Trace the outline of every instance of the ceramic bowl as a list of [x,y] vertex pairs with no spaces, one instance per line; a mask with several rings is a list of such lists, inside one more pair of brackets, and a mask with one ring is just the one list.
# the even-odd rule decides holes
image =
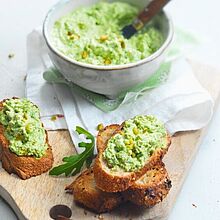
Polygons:
[[[110,98],[116,97],[117,95],[142,82],[149,78],[160,66],[166,56],[166,52],[172,40],[173,34],[173,26],[170,18],[164,10],[152,20],[164,36],[164,41],[161,47],[154,53],[148,57],[135,63],[132,63],[120,65],[103,66],[88,64],[76,61],[66,56],[60,52],[53,46],[51,32],[55,21],[69,12],[79,7],[91,5],[96,3],[100,0],[66,0],[60,2],[51,8],[46,17],[43,26],[43,35],[49,50],[49,55],[54,65],[63,75],[66,79],[88,90],[108,96]],[[126,2],[138,6],[140,10],[146,6],[147,2],[146,0],[132,1],[134,0],[118,0],[116,1]]]

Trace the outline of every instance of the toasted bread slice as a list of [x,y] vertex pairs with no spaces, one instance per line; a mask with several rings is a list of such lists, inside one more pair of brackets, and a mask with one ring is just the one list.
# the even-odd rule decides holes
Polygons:
[[161,162],[163,157],[167,151],[171,143],[171,137],[167,133],[167,144],[165,148],[160,148],[153,152],[153,153],[149,159],[142,168],[135,172],[112,171],[107,165],[104,159],[102,154],[106,148],[108,140],[115,134],[121,130],[123,125],[111,125],[106,127],[100,131],[97,137],[97,143],[98,155],[95,160],[94,167],[94,175],[97,187],[103,191],[110,192],[117,192],[124,191],[130,187],[133,183],[147,172],[147,171],[152,169],[156,165]]
[[[48,135],[46,130],[45,129],[46,136],[46,140],[48,147],[44,156],[40,158],[36,158],[31,156],[19,156],[9,150],[9,142],[5,136],[4,133],[4,128],[1,124],[0,126],[0,140],[1,154],[0,158],[2,162],[2,166],[9,174],[13,173],[18,175],[21,179],[27,179],[31,177],[36,176],[48,171],[52,166],[53,164],[54,159],[53,158],[52,149],[48,142]],[[4,100],[0,103],[0,110],[2,109]]]
[[82,173],[72,184],[66,187],[66,190],[74,195],[74,200],[78,203],[83,205],[88,208],[97,213],[101,213],[110,211],[121,204],[123,200],[123,199],[120,193],[110,193],[104,192],[97,188],[95,182],[92,168],[90,168]]
[[169,191],[172,186],[167,172],[163,163],[157,165],[150,170],[133,184],[133,185],[129,187],[129,189],[123,192],[122,193],[124,198],[129,201],[140,206],[151,207],[162,201],[167,195]]
[[142,177],[138,180],[127,190],[121,193],[110,193],[104,192],[97,188],[95,183],[94,176],[92,168],[83,172],[72,184],[66,187],[66,190],[74,195],[74,200],[97,213],[101,213],[110,211],[118,206],[125,201],[129,201],[135,204],[147,207],[151,207],[162,201],[168,193],[171,187],[171,181],[170,181],[166,170],[163,163],[156,166],[150,170]]

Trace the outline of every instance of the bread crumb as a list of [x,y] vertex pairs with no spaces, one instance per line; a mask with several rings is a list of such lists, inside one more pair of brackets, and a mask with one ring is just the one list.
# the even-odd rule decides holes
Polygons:
[[56,115],[52,115],[54,116],[51,116],[51,121],[56,121],[57,120],[57,116]]
[[191,205],[196,208],[197,208],[197,205],[193,204]]
[[100,220],[104,220],[104,217],[101,215],[99,215],[98,218]]
[[14,53],[10,53],[8,56],[9,60],[10,59],[14,58],[15,54]]
[[100,131],[104,129],[104,126],[101,122],[99,125],[98,123],[97,130],[98,131]]

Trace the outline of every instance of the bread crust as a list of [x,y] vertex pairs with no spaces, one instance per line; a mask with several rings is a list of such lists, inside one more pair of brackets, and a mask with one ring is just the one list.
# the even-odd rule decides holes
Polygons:
[[73,193],[74,198],[75,202],[76,202],[84,206],[97,213],[102,213],[110,211],[121,204],[123,202],[123,198],[121,194],[119,193],[108,193],[104,192],[97,188],[95,182],[92,168],[90,168],[82,173],[73,183],[65,188],[68,192]]
[[[0,123],[0,138],[1,154],[0,159],[2,162],[2,166],[9,174],[13,173],[19,176],[20,178],[24,180],[41,174],[48,171],[52,166],[54,161],[53,157],[52,148],[49,144],[47,131],[45,129],[46,137],[46,142],[48,146],[48,148],[44,156],[40,158],[39,159],[31,156],[19,156],[9,150],[9,142],[5,136],[4,135],[4,128]],[[3,100],[0,104],[0,111],[3,106],[3,102],[7,100]]]
[[122,125],[111,125],[104,128],[104,129],[100,131],[97,137],[97,143],[98,155],[95,160],[94,167],[94,175],[97,186],[99,188],[103,191],[110,192],[119,192],[124,191],[130,187],[133,183],[161,161],[163,157],[166,153],[171,143],[171,138],[167,133],[167,144],[166,148],[156,150],[152,155],[147,162],[142,168],[135,172],[128,172],[123,174],[119,173],[113,173],[107,166],[104,161],[102,154],[105,149],[107,145],[108,140],[116,133],[120,131],[122,129]]
[[122,129],[121,125],[117,124],[112,124],[110,125],[105,127],[101,130],[98,133],[96,141],[97,149],[98,153],[102,153],[105,150],[106,146],[107,143],[110,138],[111,137],[116,133]]
[[139,179],[127,190],[123,192],[122,193],[123,197],[127,200],[135,204],[140,206],[151,207],[162,201],[167,195],[169,193],[170,189],[172,186],[171,181],[163,163],[157,165],[146,173],[146,174]]

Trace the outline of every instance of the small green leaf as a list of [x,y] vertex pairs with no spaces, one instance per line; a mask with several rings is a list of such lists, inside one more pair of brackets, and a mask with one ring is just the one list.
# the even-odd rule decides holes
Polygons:
[[73,155],[69,157],[65,157],[61,160],[64,162],[72,162],[73,163],[79,159],[80,155]]
[[89,143],[83,142],[81,142],[77,145],[80,147],[86,149],[80,154],[78,154],[72,155],[68,157],[64,157],[62,161],[64,162],[63,164],[53,168],[49,173],[51,175],[57,176],[63,174],[64,174],[67,176],[71,175],[75,175],[80,172],[85,162],[87,167],[89,167],[91,164],[94,157],[94,152],[95,140],[94,136],[84,129],[78,126],[76,127],[76,131],[80,136],[80,134],[84,134],[85,135],[87,140],[91,140],[90,141]]
[[87,143],[82,142],[77,145],[82,148],[87,148],[85,147],[89,144]]
[[68,164],[63,164],[61,165],[56,167],[52,169],[49,173],[51,175],[59,175],[63,173],[65,173],[65,171],[70,167],[66,165]]

